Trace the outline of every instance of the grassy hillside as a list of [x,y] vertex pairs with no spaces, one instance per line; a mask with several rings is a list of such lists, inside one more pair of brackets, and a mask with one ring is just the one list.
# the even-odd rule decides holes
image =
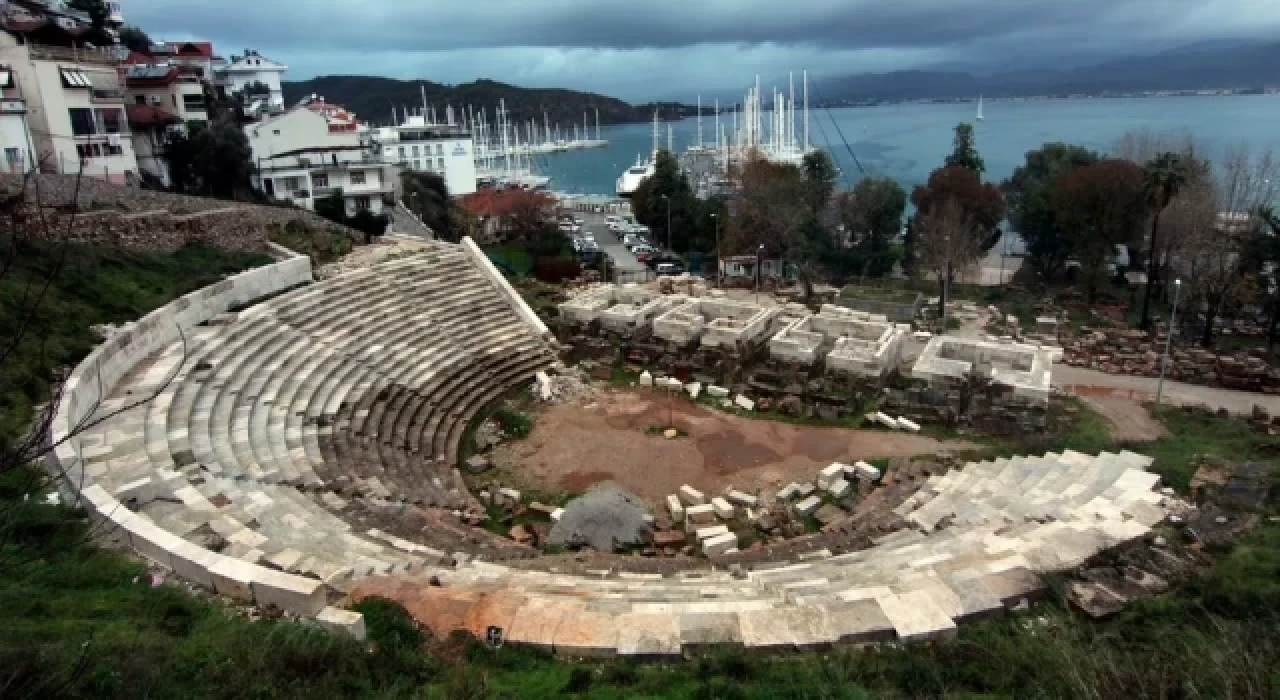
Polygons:
[[283,84],[286,103],[292,103],[314,93],[355,112],[361,119],[378,124],[390,123],[393,105],[396,110],[422,108],[424,90],[427,103],[436,109],[437,118],[443,119],[446,104],[457,110],[471,106],[474,110],[487,109],[491,121],[500,101],[504,100],[512,122],[524,126],[532,118],[541,129],[545,117],[552,125],[559,124],[562,132],[572,137],[574,125],[583,123],[583,115],[587,113],[590,128],[594,130],[596,109],[602,125],[652,120],[655,106],[664,119],[696,114],[696,108],[672,104],[633,106],[621,100],[597,94],[563,89],[524,88],[489,80],[482,80],[450,86],[428,81],[408,81],[372,76],[334,75]]
[[[230,253],[201,246],[187,247],[171,255],[131,253],[103,247],[71,246],[59,248],[20,242],[15,250],[11,239],[0,238],[0,260],[12,259],[12,264],[0,277],[0,354],[7,355],[0,367],[0,451],[24,431],[31,419],[33,407],[48,400],[53,370],[76,363],[99,341],[91,329],[92,325],[133,321],[176,297],[220,280],[225,275],[270,262],[270,258],[260,254]],[[16,340],[13,353],[5,353]]]

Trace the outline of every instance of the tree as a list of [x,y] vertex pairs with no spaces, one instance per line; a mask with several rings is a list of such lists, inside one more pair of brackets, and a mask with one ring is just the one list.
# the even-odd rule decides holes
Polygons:
[[1148,269],[1141,314],[1140,328],[1147,329],[1151,328],[1150,312],[1151,294],[1159,273],[1158,237],[1161,213],[1165,210],[1186,183],[1188,178],[1179,155],[1171,152],[1164,152],[1144,166],[1144,186],[1147,208],[1153,214],[1149,239],[1147,267]]
[[127,25],[121,28],[118,33],[119,43],[130,51],[146,55],[150,55],[153,43],[150,37],[141,29],[135,26]]
[[655,243],[665,245],[669,242],[672,249],[680,251],[691,251],[693,239],[699,238],[699,206],[687,178],[681,170],[675,157],[668,151],[660,150],[655,157],[654,174],[644,180],[632,195],[632,208],[637,221],[649,227]]
[[487,189],[462,197],[459,205],[482,222],[490,222],[486,228],[500,234],[504,239],[527,244],[545,239],[549,236],[558,236],[563,243],[564,237],[556,228],[553,217],[555,200],[545,192],[520,189]]
[[1246,148],[1238,147],[1227,152],[1212,190],[1206,188],[1204,197],[1206,203],[1196,235],[1189,248],[1194,251],[1189,260],[1191,296],[1200,305],[1204,318],[1200,341],[1204,347],[1212,346],[1217,318],[1242,299],[1254,278],[1248,271],[1261,267],[1261,261],[1251,261],[1249,253],[1257,249],[1256,239],[1264,233],[1267,225],[1257,214],[1276,201],[1280,178],[1280,166],[1269,151],[1255,157]]
[[455,218],[451,211],[456,208],[451,199],[445,179],[439,174],[406,170],[401,173],[401,202],[428,227],[438,239],[453,242],[460,240],[461,236],[454,230]]
[[166,146],[166,155],[169,163],[174,190],[181,193],[226,199],[242,199],[248,197],[251,190],[249,180],[253,171],[252,154],[245,134],[231,116],[219,116],[209,123],[194,122],[188,125],[187,132],[171,136]]
[[1098,289],[1110,262],[1114,259],[1118,245],[1134,241],[1145,220],[1144,202],[1146,197],[1142,169],[1130,162],[1117,159],[1106,159],[1093,164],[1076,168],[1061,178],[1052,195],[1052,202],[1058,218],[1067,234],[1073,254],[1081,264],[1087,299],[1090,304],[1096,301]]
[[955,271],[973,265],[990,246],[992,233],[1005,215],[1005,203],[998,187],[981,181],[978,171],[958,165],[939,168],[932,172],[927,183],[914,188],[911,199],[917,210],[913,233],[915,237],[916,261],[937,274],[941,292],[940,304],[945,306],[948,283],[954,280]]
[[802,161],[801,169],[806,185],[806,202],[814,218],[823,216],[830,204],[834,193],[838,174],[833,161],[826,151],[817,150],[805,155]]
[[374,238],[384,234],[389,223],[389,217],[385,214],[375,214],[366,209],[360,209],[353,216],[348,216],[346,202],[342,191],[339,187],[325,197],[316,199],[313,206],[316,214],[336,223],[347,226],[363,233],[366,245],[372,243]]
[[955,127],[954,145],[953,152],[945,158],[944,165],[948,167],[962,167],[967,168],[979,174],[985,172],[985,163],[981,156],[976,149],[973,124],[962,122]]
[[68,0],[67,8],[88,14],[91,29],[80,37],[81,41],[98,46],[109,46],[116,42],[109,29],[108,25],[110,13],[104,0]]
[[876,278],[883,277],[892,271],[895,258],[891,244],[901,229],[907,198],[905,191],[893,178],[874,176],[861,179],[852,189],[837,196],[837,206],[840,220],[846,231],[859,274]]
[[1082,147],[1063,143],[1046,143],[1041,148],[1026,152],[1024,164],[1017,167],[1011,176],[999,186],[1007,204],[1009,222],[1026,244],[1028,262],[1040,281],[1050,282],[1064,269],[1069,256],[1071,243],[1067,232],[1063,231],[1051,201],[1051,196],[1060,178],[1074,169],[1097,162],[1099,158],[1097,154]]

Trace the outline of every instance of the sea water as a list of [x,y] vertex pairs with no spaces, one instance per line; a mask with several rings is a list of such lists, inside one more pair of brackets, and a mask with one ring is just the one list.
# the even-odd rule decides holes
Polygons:
[[[1160,133],[1189,134],[1208,147],[1210,159],[1219,160],[1232,146],[1245,145],[1255,150],[1274,149],[1280,156],[1280,95],[1066,99],[1009,101],[986,100],[983,121],[975,122],[976,103],[890,105],[860,108],[814,109],[810,112],[810,142],[832,153],[845,186],[865,175],[893,176],[907,189],[924,182],[951,149],[954,125],[962,120],[975,123],[978,148],[985,161],[987,180],[1001,181],[1023,162],[1024,153],[1047,142],[1064,141],[1107,153],[1126,132],[1146,129]],[[617,177],[640,156],[647,157],[652,147],[652,123],[604,127],[601,136],[609,141],[608,147],[543,156],[535,161],[541,173],[552,176],[552,188],[563,192],[613,195]],[[678,151],[697,141],[697,119],[670,122],[674,147]],[[714,116],[703,116],[703,143],[714,145]],[[660,146],[666,148],[668,123],[660,124]],[[720,121],[728,129],[732,122],[732,114],[723,114]],[[797,138],[802,138],[801,117],[797,113]]]

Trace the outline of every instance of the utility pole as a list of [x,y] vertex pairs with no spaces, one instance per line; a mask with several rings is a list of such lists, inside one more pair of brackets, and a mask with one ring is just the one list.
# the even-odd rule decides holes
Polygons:
[[1181,285],[1181,279],[1175,279],[1175,291],[1172,310],[1166,340],[1164,351],[1162,358],[1158,383],[1153,412],[1158,412],[1161,403],[1163,384],[1169,357],[1172,337],[1174,333],[1176,325],[1176,317]]
[[720,256],[719,229],[719,218],[716,212],[709,214],[713,220],[715,231],[715,254],[716,276],[716,282],[717,286],[720,286],[720,271],[721,267]]

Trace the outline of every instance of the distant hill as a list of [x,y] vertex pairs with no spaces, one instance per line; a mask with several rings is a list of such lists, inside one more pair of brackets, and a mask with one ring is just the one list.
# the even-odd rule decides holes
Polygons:
[[374,124],[388,124],[392,117],[392,107],[416,109],[422,107],[423,95],[442,120],[445,105],[452,105],[456,111],[470,106],[475,110],[488,109],[490,122],[500,101],[504,100],[512,122],[522,124],[533,118],[541,126],[545,113],[548,121],[572,132],[574,124],[582,124],[584,112],[592,129],[597,108],[601,125],[652,120],[655,107],[663,120],[696,113],[696,108],[672,103],[666,103],[635,106],[618,99],[596,94],[563,89],[524,88],[489,80],[481,80],[452,86],[426,81],[407,81],[380,77],[347,75],[343,76],[323,76],[304,81],[283,83],[285,102],[291,104],[308,95],[315,94],[355,112],[359,118]]
[[1063,71],[1044,70],[1004,72],[987,75],[937,70],[921,70],[855,74],[821,80],[814,86],[817,99],[826,103],[887,100],[971,98],[979,94],[991,97],[1008,97],[1083,94],[1095,95],[1152,91],[1173,91],[1215,89],[1258,89],[1269,86],[1280,86],[1280,42],[1270,43],[1217,41],[1199,43],[1151,55],[1122,58]]

